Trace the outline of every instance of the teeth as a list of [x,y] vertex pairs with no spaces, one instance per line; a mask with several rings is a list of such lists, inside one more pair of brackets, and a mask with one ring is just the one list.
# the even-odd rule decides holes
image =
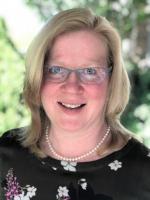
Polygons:
[[73,108],[71,109],[76,108],[77,108],[81,106],[83,104],[68,104],[62,103],[62,105],[68,108]]

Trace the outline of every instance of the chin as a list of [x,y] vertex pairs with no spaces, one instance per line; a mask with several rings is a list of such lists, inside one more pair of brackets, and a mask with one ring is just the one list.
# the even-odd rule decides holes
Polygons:
[[59,123],[61,124],[61,128],[66,131],[70,131],[75,132],[80,131],[82,128],[83,130],[84,124],[81,124],[79,121],[77,122],[70,121],[68,122]]

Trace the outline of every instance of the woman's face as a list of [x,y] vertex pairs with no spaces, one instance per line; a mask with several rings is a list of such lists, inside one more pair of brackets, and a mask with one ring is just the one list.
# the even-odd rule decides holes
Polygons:
[[[91,127],[95,128],[101,126],[104,121],[104,113],[107,95],[108,85],[108,76],[99,84],[90,84],[82,83],[75,72],[71,72],[67,80],[61,83],[54,83],[49,80],[45,79],[41,89],[41,99],[43,107],[51,123],[51,127],[61,128],[61,130],[72,131],[79,131],[85,130]],[[107,69],[107,55],[108,51],[106,45],[100,36],[93,32],[89,31],[77,31],[68,33],[58,36],[54,43],[50,53],[48,64],[50,66],[60,66],[73,69],[84,68],[91,66],[106,67]]]

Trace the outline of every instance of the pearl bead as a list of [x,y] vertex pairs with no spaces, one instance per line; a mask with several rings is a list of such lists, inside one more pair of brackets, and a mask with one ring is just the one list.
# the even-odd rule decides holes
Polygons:
[[49,127],[47,126],[45,134],[46,138],[46,141],[48,145],[49,149],[55,157],[59,159],[60,160],[62,160],[70,162],[74,162],[83,159],[81,158],[85,158],[97,151],[97,150],[104,142],[110,132],[110,127],[108,127],[106,132],[102,139],[101,140],[93,149],[86,153],[80,156],[70,158],[68,157],[64,157],[58,154],[54,149],[52,145],[49,140],[48,133]]

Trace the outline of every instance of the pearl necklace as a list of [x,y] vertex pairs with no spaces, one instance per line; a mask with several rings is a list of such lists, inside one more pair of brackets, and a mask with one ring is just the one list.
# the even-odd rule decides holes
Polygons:
[[60,160],[62,160],[70,162],[74,162],[82,159],[87,157],[92,154],[96,151],[97,151],[97,150],[104,142],[110,132],[110,127],[108,127],[105,134],[101,140],[93,149],[86,153],[80,156],[69,158],[71,157],[65,157],[58,154],[54,149],[51,143],[50,144],[48,133],[49,127],[47,127],[46,130],[45,134],[46,138],[46,141],[48,145],[49,149],[53,154],[54,156]]

